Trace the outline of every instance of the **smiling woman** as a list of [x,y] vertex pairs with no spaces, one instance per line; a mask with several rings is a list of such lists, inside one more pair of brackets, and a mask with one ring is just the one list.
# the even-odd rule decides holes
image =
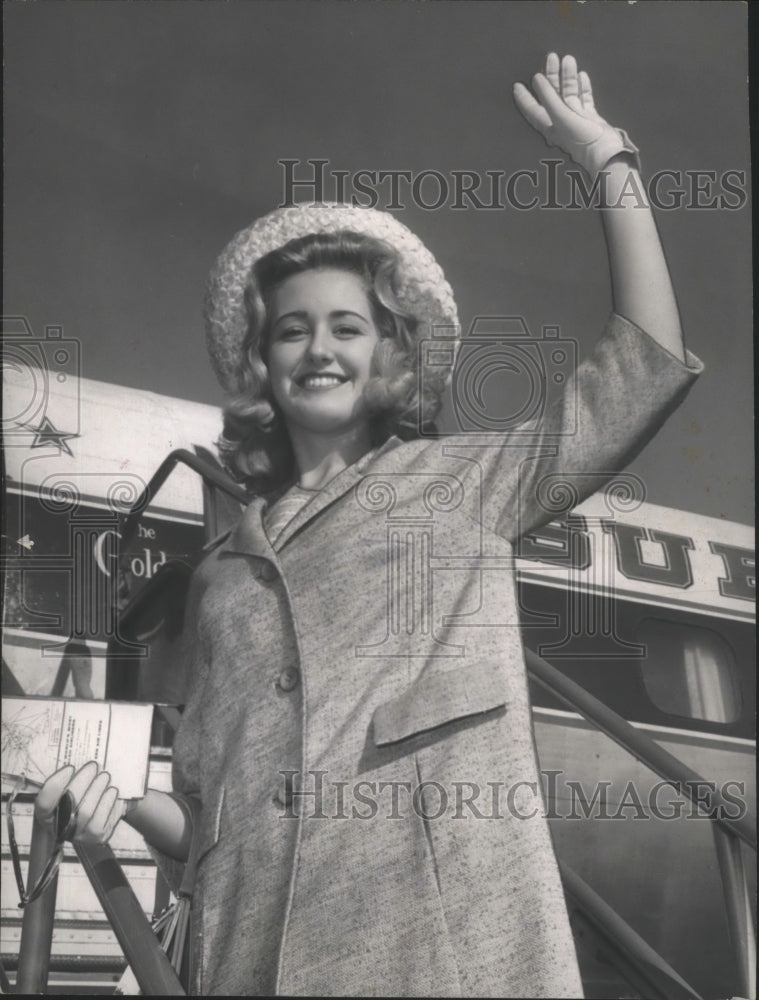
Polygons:
[[[455,360],[459,320],[450,287],[428,249],[393,216],[354,205],[304,204],[277,210],[238,233],[220,257],[208,283],[207,332],[213,365],[232,398],[226,414],[224,455],[250,489],[251,499],[235,528],[209,550],[193,577],[183,622],[188,695],[173,747],[173,794],[148,793],[126,817],[151,845],[178,890],[177,863],[197,858],[193,905],[198,924],[192,986],[199,995],[487,996],[574,997],[583,993],[547,816],[521,807],[463,822],[455,790],[465,787],[537,788],[538,778],[514,578],[515,545],[558,513],[545,499],[545,484],[568,475],[574,502],[600,488],[641,449],[686,394],[701,366],[684,348],[668,271],[649,210],[634,204],[603,210],[616,309],[593,352],[567,377],[564,398],[542,410],[539,426],[440,439],[430,429]],[[531,91],[517,85],[514,101],[531,125],[570,154],[594,182],[604,171],[612,198],[638,177],[635,147],[596,113],[588,78],[570,58],[550,54]],[[38,815],[47,821],[71,774],[51,778],[38,796]],[[97,795],[81,796],[88,774],[75,785],[83,826]],[[323,785],[340,792],[340,807],[326,815]],[[366,798],[389,788],[390,813]]]
[[[418,338],[430,329],[399,300],[398,290],[402,285],[399,253],[385,239],[400,236],[426,264],[424,248],[408,230],[388,216],[327,204],[311,211],[312,224],[346,225],[346,229],[300,236],[256,259],[245,280],[244,295],[248,325],[238,360],[231,369],[216,361],[221,379],[238,390],[227,406],[220,449],[234,475],[242,475],[253,492],[277,490],[293,478],[296,457],[300,485],[314,489],[394,432],[405,438],[419,433],[421,414],[429,425],[439,410],[448,368],[438,372],[418,369]],[[447,299],[433,309],[430,319],[456,323],[455,310]],[[298,227],[302,211],[287,209],[267,217],[275,226],[290,218]],[[241,235],[254,253],[263,219]],[[217,295],[209,319],[217,323],[225,298]],[[360,223],[385,237],[350,230]],[[218,358],[220,344],[211,344]]]
[[[271,331],[267,351],[272,393],[282,413],[296,453],[303,486],[307,474],[320,459],[317,451],[331,452],[337,444],[344,446],[350,436],[353,456],[346,456],[349,464],[369,449],[371,442],[364,392],[372,374],[372,362],[379,336],[363,283],[359,277],[342,271],[318,270],[294,275],[277,287],[273,294]],[[324,483],[314,482],[309,485],[317,487]]]

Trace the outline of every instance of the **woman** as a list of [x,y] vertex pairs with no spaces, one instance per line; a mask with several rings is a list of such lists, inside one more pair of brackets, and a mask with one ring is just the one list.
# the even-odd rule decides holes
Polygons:
[[[562,404],[548,408],[535,435],[436,439],[429,428],[453,360],[452,340],[441,337],[431,352],[419,351],[421,340],[458,324],[451,291],[426,248],[390,215],[342,206],[301,206],[277,211],[236,236],[220,259],[209,286],[208,331],[214,367],[232,394],[221,449],[255,494],[238,525],[212,552],[195,575],[187,616],[188,700],[174,747],[174,796],[150,791],[125,817],[155,848],[176,884],[193,835],[197,861],[195,990],[202,994],[581,996],[581,985],[549,831],[541,809],[511,561],[513,540],[551,516],[540,500],[546,477],[567,472],[590,493],[633,457],[682,398],[700,367],[684,352],[675,300],[653,220],[637,199],[603,211],[616,309],[594,353],[580,366]],[[610,205],[636,175],[634,146],[595,114],[588,77],[552,54],[532,82],[537,99],[518,83],[514,97],[526,120],[595,176],[605,169]],[[37,815],[48,819],[64,787],[79,805],[76,838],[106,840],[126,809],[104,775],[90,764],[74,775],[67,768],[52,777],[38,797]]]

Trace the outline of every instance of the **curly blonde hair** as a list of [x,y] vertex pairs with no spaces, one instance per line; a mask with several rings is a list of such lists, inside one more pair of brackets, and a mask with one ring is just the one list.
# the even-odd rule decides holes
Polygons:
[[434,432],[434,419],[440,408],[448,372],[427,372],[420,378],[418,342],[424,325],[400,306],[396,293],[400,261],[396,250],[378,238],[347,230],[330,233],[316,233],[297,238],[258,259],[250,270],[244,297],[248,327],[235,377],[238,389],[225,407],[223,431],[218,443],[220,456],[230,472],[254,494],[266,494],[280,489],[296,478],[294,455],[283,417],[272,393],[267,365],[270,306],[275,289],[288,278],[303,271],[330,268],[354,273],[364,281],[372,314],[380,336],[373,360],[375,373],[364,390],[375,445],[395,434],[405,440]]

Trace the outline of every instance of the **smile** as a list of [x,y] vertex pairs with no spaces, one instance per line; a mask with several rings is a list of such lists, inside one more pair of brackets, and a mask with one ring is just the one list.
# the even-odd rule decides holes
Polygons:
[[311,373],[300,377],[295,380],[296,384],[301,388],[310,390],[317,389],[330,389],[340,385],[348,381],[346,377],[331,373],[325,373],[317,374]]

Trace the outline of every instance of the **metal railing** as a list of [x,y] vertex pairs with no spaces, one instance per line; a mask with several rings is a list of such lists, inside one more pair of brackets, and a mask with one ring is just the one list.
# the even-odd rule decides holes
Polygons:
[[[741,840],[756,852],[756,815],[732,816],[734,804],[726,802],[716,785],[710,788],[712,808],[707,815],[713,824],[728,921],[728,927],[735,958],[741,996],[752,1000],[756,997],[756,949],[753,912],[740,845]],[[528,675],[662,778],[675,784],[702,813],[704,804],[698,795],[705,785],[703,777],[631,724],[586,690],[526,647],[525,652]],[[561,865],[566,887],[590,916],[595,929],[603,928],[607,938],[627,967],[632,960],[635,976],[643,975],[646,988],[656,992],[643,994],[669,999],[698,995],[599,897],[566,866]],[[657,957],[656,972],[652,979],[652,954]],[[669,992],[661,992],[663,981],[668,983]]]
[[178,449],[171,452],[161,464],[143,491],[133,504],[129,512],[124,516],[121,527],[121,544],[124,548],[131,539],[136,529],[140,516],[153,499],[178,464],[183,464],[199,474],[205,483],[219,490],[240,504],[247,504],[250,498],[246,490],[238,484],[217,464],[204,457],[195,454],[185,449]]
[[[184,996],[185,991],[180,981],[111,848],[107,846],[85,846],[74,844],[76,853],[144,995]],[[43,894],[25,907],[22,920],[21,940],[15,986],[8,988],[10,992],[27,995],[45,993],[47,985],[53,934],[58,876]],[[34,820],[30,847],[29,884],[33,884],[43,869],[53,847],[53,834]]]
[[558,863],[567,900],[579,911],[579,928],[577,916],[572,920],[575,934],[590,934],[626,980],[647,1000],[701,1000],[699,995],[614,909],[564,862]]

